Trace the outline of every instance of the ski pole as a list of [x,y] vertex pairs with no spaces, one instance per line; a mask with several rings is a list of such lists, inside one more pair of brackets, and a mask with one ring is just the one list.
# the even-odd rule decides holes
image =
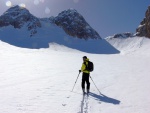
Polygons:
[[79,76],[80,72],[79,73],[76,80],[72,90],[71,92],[72,92],[74,88],[76,83]]
[[95,84],[91,76],[90,77],[93,82],[95,86],[99,92],[101,95],[101,93]]

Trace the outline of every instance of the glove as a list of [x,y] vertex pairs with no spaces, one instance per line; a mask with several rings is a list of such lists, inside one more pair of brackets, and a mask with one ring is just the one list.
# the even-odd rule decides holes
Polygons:
[[79,73],[81,73],[81,70],[79,70]]

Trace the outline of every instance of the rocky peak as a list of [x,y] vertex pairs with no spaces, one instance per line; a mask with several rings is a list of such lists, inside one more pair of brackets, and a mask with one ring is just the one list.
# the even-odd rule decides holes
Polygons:
[[144,36],[150,38],[150,6],[149,6],[145,14],[145,18],[143,20],[140,24],[140,25],[136,30],[136,35],[139,36]]
[[15,19],[23,15],[30,15],[29,11],[25,8],[23,7],[21,7],[17,5],[18,6],[14,6],[8,9],[3,15],[10,17],[14,19]]
[[101,38],[97,32],[86,22],[82,15],[78,13],[75,9],[70,9],[63,11],[60,13],[54,18],[54,23],[58,26],[62,27],[66,33],[74,37],[82,38],[86,39],[90,38],[95,39],[99,39]]
[[30,36],[34,35],[37,31],[36,30],[37,27],[41,27],[41,24],[38,18],[37,18],[31,14],[30,13],[26,8],[22,7],[21,7],[17,5],[18,6],[14,6],[10,8],[1,16],[0,17],[0,27],[8,26],[10,25],[14,27],[14,28],[18,28],[18,29],[22,27],[26,24],[27,24],[27,29],[31,32]]

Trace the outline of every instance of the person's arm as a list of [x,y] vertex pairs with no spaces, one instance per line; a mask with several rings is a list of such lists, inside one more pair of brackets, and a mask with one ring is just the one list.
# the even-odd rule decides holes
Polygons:
[[86,67],[84,63],[83,63],[81,68],[81,72],[85,71]]

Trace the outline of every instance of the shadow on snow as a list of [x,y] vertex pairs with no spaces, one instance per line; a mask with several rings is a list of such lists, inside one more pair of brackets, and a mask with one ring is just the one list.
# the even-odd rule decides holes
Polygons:
[[[63,45],[70,48],[79,50],[84,52],[98,54],[118,54],[121,52],[119,51],[111,45],[105,40],[104,39],[94,40],[90,39],[92,40],[86,40],[69,37],[67,41],[66,41],[60,38],[53,39],[52,37],[52,39],[48,37],[44,37],[44,35],[42,38],[36,37],[22,37],[24,38],[15,36],[14,37],[5,36],[4,37],[0,36],[0,40],[8,43],[15,46],[25,48],[36,49],[45,48],[49,48],[50,46],[49,44],[54,42],[58,44]],[[12,36],[15,34],[16,33],[12,34]]]
[[94,93],[90,92],[89,95],[91,96],[96,100],[102,102],[114,104],[117,105],[115,104],[120,104],[120,101],[116,99],[111,98],[103,94],[99,95],[98,95]]

